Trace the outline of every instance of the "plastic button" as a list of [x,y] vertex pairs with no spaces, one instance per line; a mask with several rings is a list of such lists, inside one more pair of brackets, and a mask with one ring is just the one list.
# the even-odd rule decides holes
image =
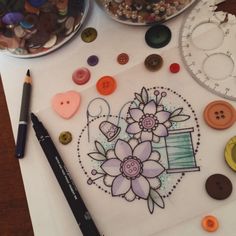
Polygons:
[[116,87],[116,82],[114,78],[110,76],[103,76],[103,77],[99,79],[96,85],[97,89],[98,92],[103,95],[109,95],[111,94],[115,91]]
[[178,73],[180,70],[180,65],[177,63],[172,63],[169,68],[171,73]]
[[146,58],[144,63],[147,69],[151,71],[155,71],[159,70],[162,66],[163,64],[163,60],[161,56],[157,54],[152,54],[150,55]]
[[117,62],[122,65],[124,65],[128,63],[129,59],[129,58],[128,54],[124,53],[122,53],[118,55],[117,58]]
[[218,221],[216,217],[211,215],[207,215],[209,216],[206,216],[203,218],[201,223],[204,230],[206,230],[208,232],[214,232],[218,229],[219,225]]
[[171,39],[171,35],[172,35],[170,30],[167,26],[159,24],[157,24],[148,29],[147,33],[146,31],[145,38],[146,42],[150,47],[155,48],[161,48],[165,46],[169,43]]
[[97,30],[94,28],[90,27],[85,29],[84,29],[82,33],[81,32],[81,37],[84,42],[89,43],[94,41],[97,37]]
[[205,184],[206,192],[207,190],[208,195],[215,199],[219,200],[223,200],[227,198],[231,195],[232,191],[232,184],[230,180],[225,176],[221,174],[216,174],[209,176]]
[[207,106],[204,111],[204,118],[207,124],[211,127],[217,129],[226,129],[232,126],[234,123],[236,119],[236,112],[233,106],[227,102],[226,102],[222,100],[216,100],[218,101],[214,101],[207,105]]
[[235,136],[229,140],[226,145],[224,155],[225,155],[225,159],[230,168],[234,170],[235,172],[236,170],[236,136]]
[[68,131],[64,131],[60,133],[59,138],[59,142],[64,145],[69,144],[72,140],[72,134]]
[[92,55],[88,57],[87,61],[88,65],[93,66],[97,65],[99,61],[99,59],[96,55]]
[[88,69],[84,67],[80,68],[75,71],[74,72],[72,76],[73,81],[77,84],[79,85],[83,85],[87,83],[90,79],[90,73]]

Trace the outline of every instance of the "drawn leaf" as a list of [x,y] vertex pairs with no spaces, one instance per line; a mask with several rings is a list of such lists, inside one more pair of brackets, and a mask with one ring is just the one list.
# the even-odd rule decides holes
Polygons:
[[143,87],[141,91],[142,97],[142,99],[145,105],[148,101],[148,95],[147,91],[145,87]]
[[152,189],[150,191],[150,196],[154,203],[160,207],[161,208],[165,208],[165,204],[160,194],[156,191]]
[[137,93],[135,93],[135,97],[140,103],[144,103],[143,102],[141,95]]
[[170,117],[173,117],[178,115],[182,112],[183,108],[179,108],[175,110],[171,113]]
[[97,141],[95,141],[95,144],[97,151],[105,156],[105,150],[101,143]]
[[103,154],[96,152],[92,152],[94,153],[88,153],[88,154],[91,158],[95,160],[100,161],[106,160],[106,158]]
[[170,121],[175,122],[182,122],[187,120],[191,118],[190,117],[189,115],[176,115],[178,116],[174,116],[169,119]]
[[151,197],[149,195],[148,201],[147,199],[148,208],[150,213],[153,214],[154,210],[154,203]]

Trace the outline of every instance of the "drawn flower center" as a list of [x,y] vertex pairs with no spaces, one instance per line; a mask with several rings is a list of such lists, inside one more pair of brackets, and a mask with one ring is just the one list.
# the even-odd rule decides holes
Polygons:
[[142,171],[142,165],[141,161],[134,157],[129,157],[124,160],[124,161],[121,165],[121,171],[123,175],[129,179],[134,179],[139,176]]
[[147,114],[143,115],[139,121],[139,125],[142,130],[145,130],[150,131],[155,130],[158,125],[158,121],[156,117],[152,114]]

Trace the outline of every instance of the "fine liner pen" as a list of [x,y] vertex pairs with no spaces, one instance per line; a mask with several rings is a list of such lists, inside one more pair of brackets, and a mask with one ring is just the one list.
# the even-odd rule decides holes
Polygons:
[[53,171],[69,205],[80,228],[84,236],[100,236],[99,232],[88,211],[71,178],[69,173],[66,168],[53,142],[43,124],[38,120],[37,116],[31,113],[31,118],[36,135],[39,142]]
[[26,75],[23,87],[23,90],[21,104],[20,117],[19,121],[17,137],[16,148],[16,157],[19,158],[23,158],[24,156],[25,147],[27,131],[27,127],[29,112],[29,108],[32,83],[32,79],[30,75],[30,71],[28,70]]

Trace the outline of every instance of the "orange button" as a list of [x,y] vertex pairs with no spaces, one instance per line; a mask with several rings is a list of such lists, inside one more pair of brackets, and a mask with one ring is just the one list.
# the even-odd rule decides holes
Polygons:
[[226,129],[232,126],[236,120],[236,112],[233,106],[227,102],[226,102],[222,100],[216,100],[218,101],[214,101],[208,104],[204,111],[204,118],[207,124],[211,127],[217,129]]
[[96,85],[96,87],[99,93],[103,95],[109,95],[111,94],[115,91],[116,87],[116,82],[114,78],[110,76],[103,76],[103,77],[99,79]]
[[201,224],[202,224],[203,229],[209,232],[213,232],[217,230],[219,226],[219,225],[218,221],[216,217],[211,215],[207,215],[209,216],[205,216],[202,220]]

